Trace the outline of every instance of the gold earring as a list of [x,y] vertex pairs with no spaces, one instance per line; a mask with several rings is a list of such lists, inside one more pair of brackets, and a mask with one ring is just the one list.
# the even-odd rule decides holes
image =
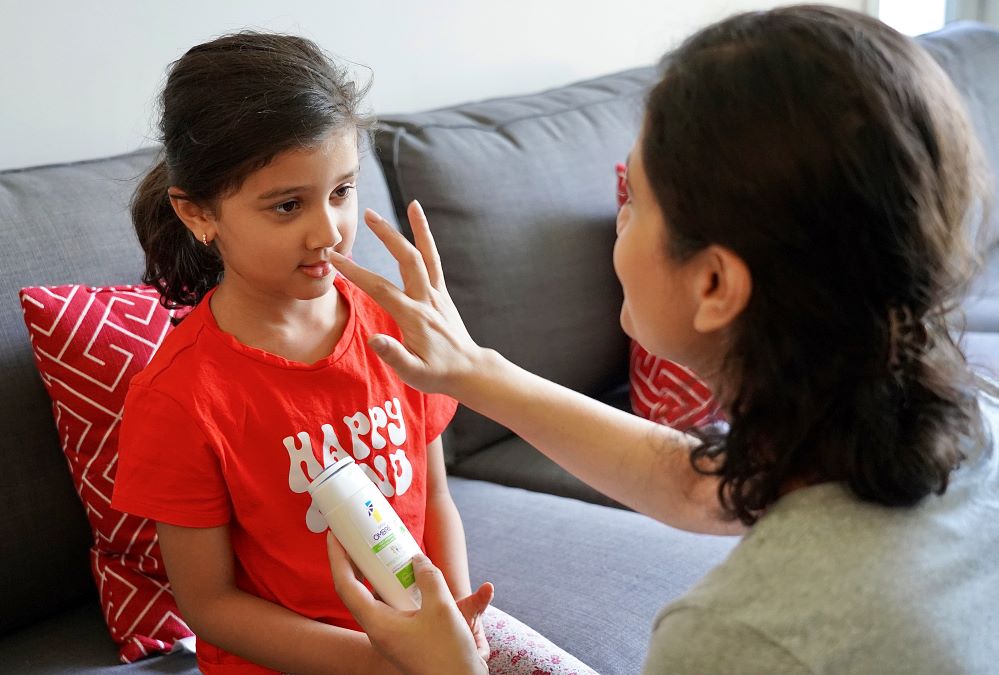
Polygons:
[[209,243],[207,239],[207,235],[204,233],[202,233],[201,238],[203,244],[207,247]]

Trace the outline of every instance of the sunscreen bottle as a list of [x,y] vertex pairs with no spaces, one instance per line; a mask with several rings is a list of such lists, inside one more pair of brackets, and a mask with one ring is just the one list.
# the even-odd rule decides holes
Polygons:
[[370,585],[386,603],[400,610],[419,609],[421,602],[421,595],[416,585],[412,562],[413,556],[421,552],[419,546],[378,488],[349,456],[325,468],[308,486],[313,502],[325,518],[331,530]]

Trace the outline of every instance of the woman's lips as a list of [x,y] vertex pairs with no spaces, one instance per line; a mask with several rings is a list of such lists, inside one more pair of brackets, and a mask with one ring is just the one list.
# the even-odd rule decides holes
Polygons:
[[300,265],[299,268],[307,275],[314,278],[319,279],[323,278],[329,275],[333,270],[332,264],[328,262],[321,262],[316,264],[306,265]]

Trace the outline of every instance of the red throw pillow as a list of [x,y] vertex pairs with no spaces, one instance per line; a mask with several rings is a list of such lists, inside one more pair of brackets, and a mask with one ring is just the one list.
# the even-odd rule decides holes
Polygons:
[[[651,355],[637,342],[631,341],[629,366],[630,398],[633,410],[636,414],[653,421],[683,430],[705,425],[724,418],[707,385],[689,369],[677,363]],[[626,168],[624,164],[616,164],[618,207],[627,201]]]
[[123,406],[130,379],[145,367],[171,327],[171,312],[159,304],[157,291],[145,285],[102,288],[70,286],[22,288],[20,298],[39,372],[51,399],[59,437],[77,491],[83,503],[94,535],[91,564],[106,622],[125,663],[170,650],[177,639],[193,635],[180,616],[166,576],[153,521],[113,510],[110,505],[117,460],[117,439]]

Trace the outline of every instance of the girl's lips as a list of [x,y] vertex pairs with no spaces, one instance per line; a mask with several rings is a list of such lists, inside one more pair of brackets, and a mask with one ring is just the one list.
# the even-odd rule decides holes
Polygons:
[[322,262],[310,265],[300,265],[299,268],[304,273],[309,276],[318,279],[328,276],[333,270],[332,264],[328,262]]

